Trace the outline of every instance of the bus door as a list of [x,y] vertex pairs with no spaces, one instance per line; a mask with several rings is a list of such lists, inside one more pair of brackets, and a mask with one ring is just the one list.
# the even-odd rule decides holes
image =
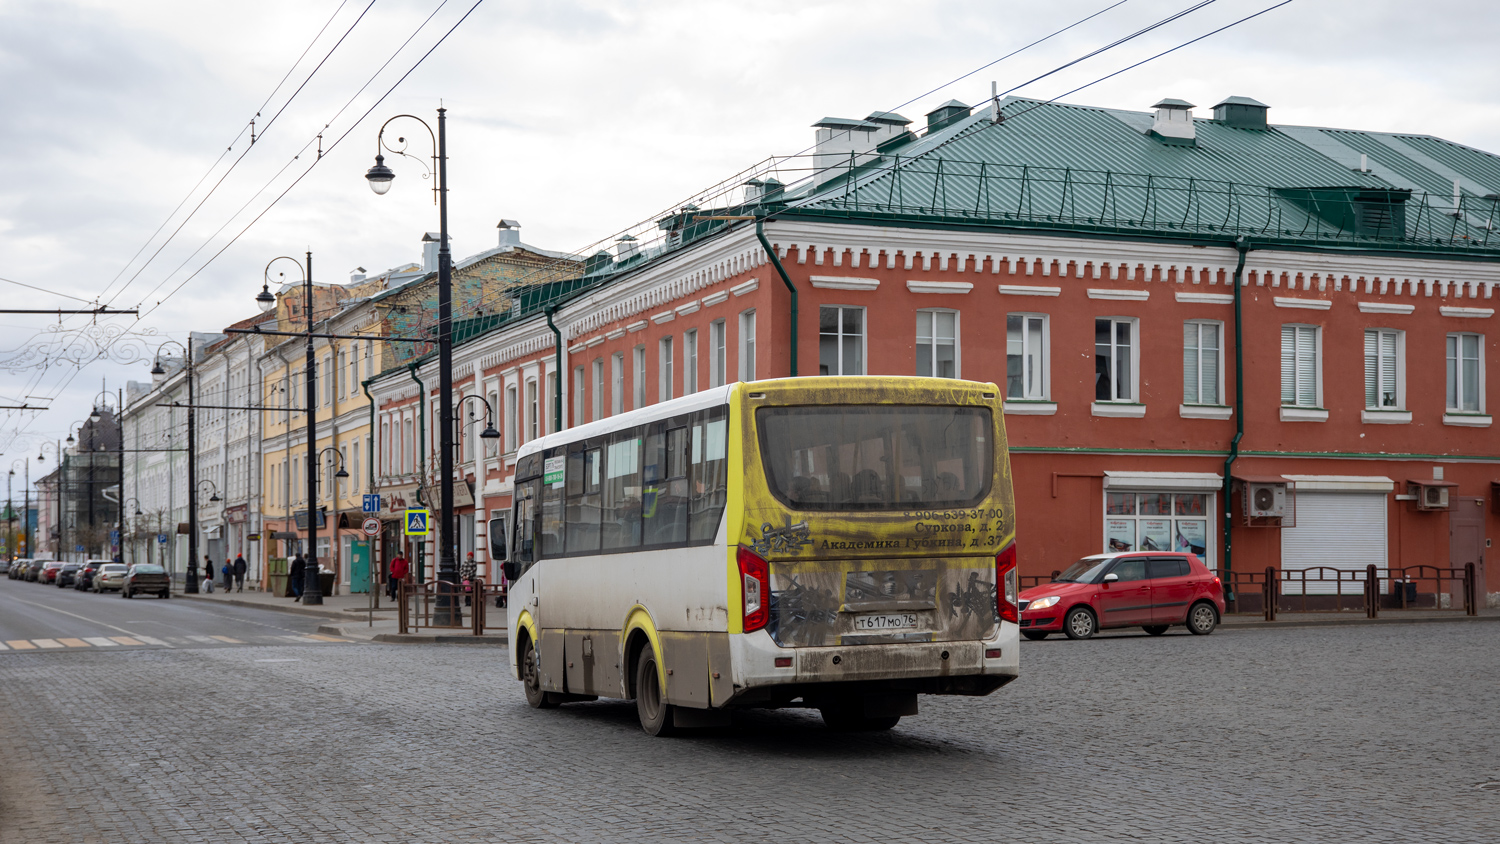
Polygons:
[[[540,569],[535,567],[538,550],[538,523],[540,515],[538,504],[540,480],[517,483],[513,497],[511,550],[505,565],[505,573],[510,585],[509,604],[512,612],[528,611],[540,627]],[[526,583],[518,585],[524,576]]]

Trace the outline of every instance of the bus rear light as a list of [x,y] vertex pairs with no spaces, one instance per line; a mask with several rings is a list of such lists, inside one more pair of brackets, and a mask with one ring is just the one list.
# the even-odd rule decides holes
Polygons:
[[780,668],[788,668],[792,667],[793,659],[790,657],[777,657],[775,660],[775,667]]
[[767,603],[770,594],[769,581],[769,570],[767,562],[747,548],[739,547],[737,554],[737,561],[742,584],[743,631],[747,633],[762,629],[767,626],[769,615]]
[[1018,558],[1016,545],[1014,541],[1002,550],[995,558],[997,597],[997,609],[1001,620],[1019,623],[1017,562]]
[[990,648],[985,650],[985,659],[997,659],[1002,657],[1002,649],[998,648]]

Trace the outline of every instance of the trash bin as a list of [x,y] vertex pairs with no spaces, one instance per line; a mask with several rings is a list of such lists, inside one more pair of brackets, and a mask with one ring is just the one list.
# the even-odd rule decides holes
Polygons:
[[1391,591],[1397,606],[1401,606],[1404,598],[1404,607],[1414,607],[1417,601],[1417,584],[1411,581],[1393,580],[1391,584]]
[[319,577],[320,591],[323,596],[329,596],[333,594],[334,579],[335,579],[334,573],[329,571],[319,571]]

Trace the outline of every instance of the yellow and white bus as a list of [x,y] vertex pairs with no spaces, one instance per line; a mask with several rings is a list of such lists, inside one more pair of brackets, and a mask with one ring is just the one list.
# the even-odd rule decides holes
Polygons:
[[811,377],[730,384],[550,435],[519,449],[510,531],[492,524],[510,581],[511,670],[534,708],[605,697],[636,700],[644,731],[657,736],[678,728],[724,724],[735,708],[814,707],[833,729],[885,729],[917,711],[917,694],[987,695],[1018,675],[1018,619],[1014,504],[999,392],[995,384],[907,377]]

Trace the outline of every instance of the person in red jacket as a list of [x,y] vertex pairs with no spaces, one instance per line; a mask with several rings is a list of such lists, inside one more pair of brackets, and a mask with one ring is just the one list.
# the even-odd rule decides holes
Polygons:
[[388,588],[391,600],[396,600],[400,583],[406,579],[409,571],[408,561],[400,553],[392,560],[390,566]]

